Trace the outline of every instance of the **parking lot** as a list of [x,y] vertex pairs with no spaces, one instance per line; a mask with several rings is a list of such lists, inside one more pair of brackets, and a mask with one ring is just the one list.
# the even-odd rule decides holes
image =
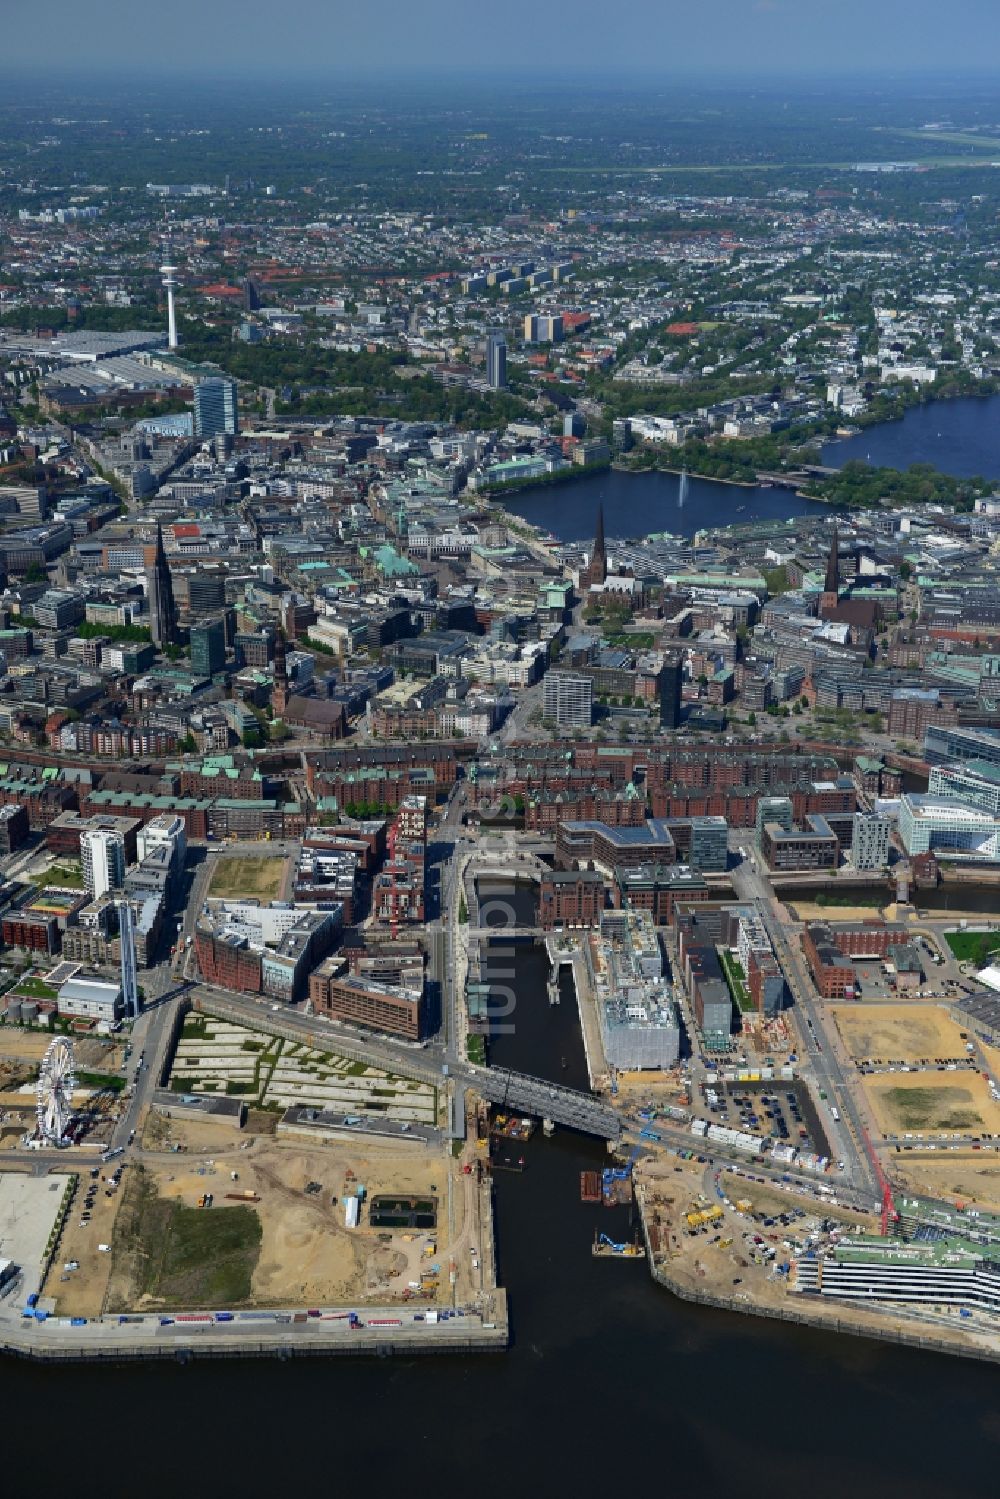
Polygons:
[[17,1297],[19,1304],[23,1304],[24,1296],[40,1290],[40,1271],[51,1231],[59,1212],[67,1185],[66,1175],[38,1178],[19,1173],[0,1173],[0,1258],[12,1260],[20,1269],[23,1281]]
[[716,1122],[791,1145],[803,1152],[829,1156],[832,1152],[815,1105],[805,1085],[799,1081],[775,1080],[756,1084],[728,1084],[718,1090],[719,1107],[714,1111]]

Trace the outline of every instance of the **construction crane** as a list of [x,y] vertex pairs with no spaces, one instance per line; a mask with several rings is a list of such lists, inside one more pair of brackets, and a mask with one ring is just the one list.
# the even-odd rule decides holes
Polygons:
[[883,1237],[890,1237],[891,1226],[899,1222],[899,1214],[896,1208],[890,1184],[884,1173],[867,1129],[862,1122],[860,1126],[866,1149],[871,1160],[881,1195],[881,1233]]

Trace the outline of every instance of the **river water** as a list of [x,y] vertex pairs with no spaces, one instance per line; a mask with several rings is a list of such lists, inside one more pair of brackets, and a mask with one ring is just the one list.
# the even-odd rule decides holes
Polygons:
[[[797,497],[793,491],[766,487],[741,487],[689,476],[682,499],[680,475],[660,472],[630,473],[612,470],[520,492],[504,502],[507,509],[567,542],[592,541],[599,506],[603,504],[606,535],[627,539],[665,531],[690,539],[697,530],[756,520],[783,521],[829,513],[827,506]],[[955,477],[1000,477],[1000,396],[942,400],[908,410],[901,420],[867,428],[858,437],[827,442],[822,449],[822,463],[838,468],[852,459],[906,470],[912,463],[928,463]]]
[[[66,1368],[3,1362],[7,1417],[3,1441],[4,1493],[56,1483],[84,1499],[134,1488],[157,1499],[327,1493],[346,1484],[359,1495],[378,1489],[430,1499],[466,1492],[479,1496],[600,1496],[628,1491],[690,1491],[721,1483],[749,1499],[796,1491],[816,1499],[883,1499],[888,1492],[918,1499],[995,1493],[1000,1437],[993,1368],[685,1305],[651,1283],[645,1264],[593,1259],[590,1251],[595,1225],[617,1238],[629,1234],[629,1213],[579,1203],[579,1174],[607,1158],[600,1143],[561,1131],[521,1146],[528,1170],[495,1176],[499,1267],[510,1297],[514,1342],[507,1355],[462,1358],[387,1359]],[[514,1030],[491,1047],[492,1061],[585,1086],[585,1065],[572,989],[564,982],[560,1006],[547,1004],[544,953],[521,944],[500,961],[514,969]]]

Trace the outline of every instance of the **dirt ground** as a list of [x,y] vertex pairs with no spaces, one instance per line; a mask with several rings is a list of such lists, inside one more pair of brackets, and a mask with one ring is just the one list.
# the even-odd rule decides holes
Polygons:
[[741,1199],[751,1201],[751,1212],[769,1216],[788,1211],[790,1207],[799,1208],[810,1214],[833,1218],[853,1225],[860,1224],[865,1232],[878,1233],[880,1225],[877,1217],[860,1214],[852,1210],[827,1204],[820,1205],[815,1198],[805,1193],[785,1192],[763,1186],[756,1182],[750,1182],[736,1174],[723,1172],[721,1182],[724,1191],[734,1202]]
[[1000,1212],[1000,1163],[994,1153],[962,1153],[922,1157],[909,1153],[893,1159],[893,1175],[904,1186],[917,1193],[956,1202],[972,1203],[991,1212]]
[[[101,1165],[90,1223],[83,1225],[81,1220],[87,1188],[91,1184],[87,1169],[81,1169],[79,1185],[64,1229],[60,1247],[43,1288],[43,1295],[54,1298],[57,1315],[96,1317],[103,1310],[112,1264],[112,1254],[99,1252],[97,1246],[102,1243],[112,1243],[115,1223],[121,1199],[121,1187],[108,1199],[105,1175],[115,1167]],[[79,1262],[79,1269],[71,1272],[65,1270],[64,1265],[74,1260]]]
[[[785,1278],[775,1278],[769,1267],[753,1263],[743,1236],[756,1233],[779,1249],[785,1237],[801,1238],[824,1217],[835,1217],[873,1232],[874,1220],[824,1205],[809,1195],[764,1188],[733,1173],[723,1173],[721,1184],[733,1207],[722,1204],[714,1193],[706,1195],[704,1165],[678,1162],[667,1156],[642,1162],[636,1173],[637,1188],[646,1200],[647,1215],[656,1217],[664,1266],[670,1275],[710,1292],[748,1298],[765,1305],[782,1305],[787,1295]],[[722,1217],[691,1235],[685,1217],[690,1210],[705,1206],[722,1208]],[[790,1226],[764,1227],[762,1217],[788,1212],[799,1208],[807,1215]],[[750,1200],[750,1212],[740,1212],[734,1205],[740,1199]],[[790,1252],[781,1250],[778,1258],[787,1259]]]
[[[691,1237],[678,1222],[688,1205],[683,1189],[694,1184],[680,1173],[673,1177],[678,1186],[670,1189],[667,1179],[646,1184],[643,1189],[643,1210],[647,1224],[654,1227],[663,1248],[657,1259],[658,1268],[676,1288],[725,1297],[740,1310],[779,1309],[801,1314],[819,1325],[842,1326],[846,1321],[867,1332],[894,1332],[900,1328],[915,1336],[932,1335],[957,1349],[989,1349],[995,1342],[994,1328],[963,1322],[950,1325],[947,1316],[924,1321],[898,1307],[849,1304],[834,1298],[801,1298],[789,1291],[787,1278],[753,1263],[741,1236],[751,1230],[772,1243],[779,1261],[789,1255],[781,1241],[788,1234],[800,1239],[813,1219],[799,1220],[792,1230],[767,1228],[744,1215],[726,1209],[723,1219]],[[795,1198],[781,1194],[783,1209],[795,1204]],[[839,1216],[835,1210],[823,1209],[823,1216]],[[809,1213],[805,1200],[800,1205]],[[754,1189],[758,1184],[743,1183]]]
[[819,905],[814,902],[804,901],[796,899],[789,907],[800,921],[859,922],[877,917],[880,913],[879,907],[872,905],[857,906]]
[[252,1129],[238,1130],[232,1124],[209,1120],[184,1120],[168,1119],[156,1112],[150,1111],[147,1115],[142,1137],[142,1150],[170,1154],[174,1145],[181,1147],[178,1153],[207,1152],[216,1156],[241,1153],[257,1136]]
[[0,1057],[31,1060],[39,1063],[52,1039],[51,1035],[43,1032],[23,1030],[14,1025],[6,1025],[0,1029]]
[[[414,1294],[409,1284],[439,1265],[438,1286],[424,1298],[430,1302],[451,1303],[450,1266],[456,1264],[455,1297],[466,1302],[478,1291],[480,1225],[475,1181],[448,1152],[363,1140],[314,1143],[284,1136],[243,1136],[219,1126],[170,1121],[172,1140],[187,1148],[172,1155],[160,1129],[148,1123],[143,1138],[143,1164],[159,1193],[194,1207],[206,1191],[214,1195],[213,1213],[227,1211],[227,1193],[255,1192],[261,1201],[251,1205],[262,1223],[262,1244],[252,1279],[251,1305],[330,1305],[410,1299]],[[379,1193],[434,1196],[439,1204],[436,1231],[378,1230],[368,1227],[368,1202]],[[346,1229],[343,1199],[361,1183],[367,1192],[358,1229]],[[127,1284],[113,1286],[115,1303],[133,1304]],[[313,1181],[321,1184],[320,1192],[307,1194],[304,1188]]]
[[985,1077],[975,1072],[940,1072],[934,1071],[915,1074],[883,1074],[865,1077],[861,1083],[882,1134],[901,1135],[909,1132],[928,1134],[950,1133],[975,1134],[982,1132],[1000,1135],[1000,1106],[991,1099]]
[[965,1057],[965,1043],[961,1038],[960,1028],[941,1008],[924,1005],[916,1006],[902,1003],[865,1007],[854,1005],[833,1005],[829,1007],[844,1043],[852,1058],[860,1060],[879,1058],[910,1063],[941,1058],[950,1060]]

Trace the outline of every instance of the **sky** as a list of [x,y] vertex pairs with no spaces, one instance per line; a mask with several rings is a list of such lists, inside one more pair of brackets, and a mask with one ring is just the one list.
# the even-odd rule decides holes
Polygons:
[[159,72],[320,74],[511,70],[555,75],[706,74],[778,75],[868,73],[980,72],[1000,66],[1000,0],[616,0],[375,0],[158,0],[0,0],[0,70],[128,70],[141,75]]

